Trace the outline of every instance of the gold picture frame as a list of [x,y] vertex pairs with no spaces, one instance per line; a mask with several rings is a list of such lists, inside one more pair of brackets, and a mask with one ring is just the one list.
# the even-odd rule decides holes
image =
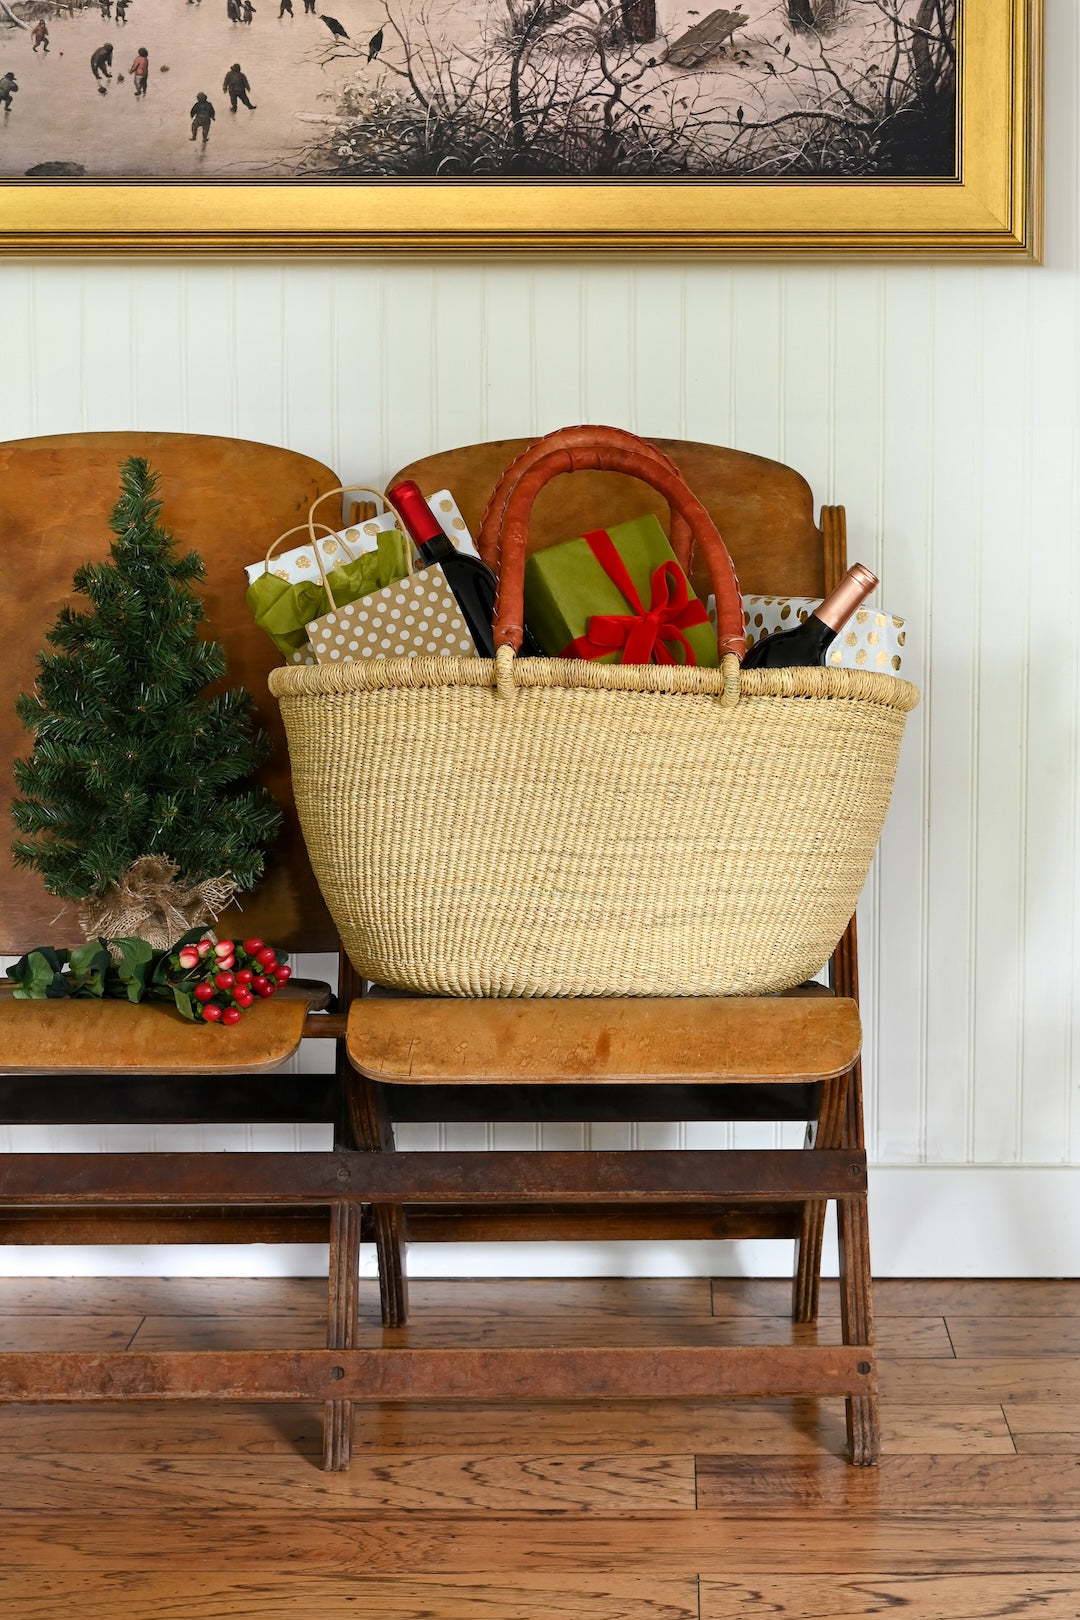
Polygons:
[[543,179],[531,181],[423,179],[321,182],[0,180],[0,251],[6,256],[52,253],[258,257],[397,255],[440,257],[650,255],[674,257],[961,258],[1038,261],[1041,249],[1041,78],[1042,0],[958,0],[958,176],[950,179],[754,180]]

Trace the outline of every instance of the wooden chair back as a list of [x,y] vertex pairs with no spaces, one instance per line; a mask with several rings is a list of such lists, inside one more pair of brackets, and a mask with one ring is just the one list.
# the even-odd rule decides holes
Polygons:
[[[292,799],[287,751],[277,705],[267,692],[267,674],[282,660],[271,640],[256,625],[246,605],[244,565],[259,559],[278,535],[305,520],[311,501],[339,483],[331,469],[311,458],[282,448],[219,437],[174,433],[114,432],[69,434],[0,443],[0,553],[5,571],[4,659],[0,662],[0,752],[6,760],[32,751],[32,737],[20,727],[13,708],[17,693],[33,688],[38,653],[46,647],[46,634],[64,603],[85,604],[71,589],[72,574],[80,564],[105,558],[113,538],[107,521],[120,493],[119,468],[130,455],[144,456],[160,477],[161,520],[183,550],[194,548],[203,558],[208,578],[200,590],[207,612],[206,635],[223,643],[229,663],[224,685],[246,687],[254,697],[259,723],[272,739],[272,754],[259,776],[285,811],[285,828],[269,856],[264,881],[226,914],[229,928],[260,934],[291,950],[337,950],[337,937],[309,867]],[[36,871],[16,870],[7,859],[0,866],[0,954],[15,955],[42,943],[75,944],[81,938],[74,911],[47,893]],[[13,790],[10,769],[0,772],[0,825],[9,844],[13,834],[9,811]]]
[[[843,508],[823,508],[820,525],[814,521],[813,496],[807,481],[791,467],[750,453],[691,441],[655,439],[654,443],[672,459],[716,523],[731,554],[743,593],[796,595],[821,598],[844,571]],[[533,511],[530,551],[580,534],[600,524],[610,525],[653,511],[667,528],[668,514],[662,498],[648,486],[619,473],[583,472],[556,478],[542,490]],[[449,487],[471,532],[477,533],[488,498],[504,469],[534,440],[510,439],[462,447],[415,460],[394,477],[415,479],[426,493]],[[709,592],[707,572],[695,566],[694,583],[700,594]]]

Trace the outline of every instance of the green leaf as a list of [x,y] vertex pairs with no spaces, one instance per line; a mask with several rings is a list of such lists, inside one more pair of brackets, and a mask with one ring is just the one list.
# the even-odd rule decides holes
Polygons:
[[189,992],[180,986],[173,986],[173,994],[176,1006],[180,1013],[189,1021],[195,1021],[194,1004],[194,999]]
[[71,993],[63,972],[69,953],[65,950],[57,950],[51,947],[41,947],[28,953],[18,960],[10,970],[10,976],[20,987],[12,993],[16,999],[64,999]]
[[69,994],[100,998],[105,994],[107,976],[112,965],[110,954],[103,940],[99,939],[88,942],[70,952],[70,971],[68,976]]
[[147,942],[138,938],[127,937],[113,940],[111,944],[120,955],[114,967],[117,977],[125,985],[128,999],[132,1002],[140,1002],[146,994],[156,956]]

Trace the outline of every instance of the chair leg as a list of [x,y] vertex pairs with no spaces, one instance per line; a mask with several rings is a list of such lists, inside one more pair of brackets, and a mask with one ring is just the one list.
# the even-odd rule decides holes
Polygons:
[[[801,1206],[799,1234],[796,1239],[792,1302],[792,1320],[797,1323],[812,1323],[818,1318],[821,1264],[827,1204],[824,1200],[808,1200]],[[860,1083],[857,1068],[848,1075],[823,1083],[818,1119],[807,1127],[806,1150],[831,1149],[842,1144],[848,1086]]]
[[[407,1245],[407,1225],[404,1211],[400,1206],[380,1205],[371,1207],[376,1252],[383,1326],[403,1327],[408,1320]],[[338,1076],[346,1101],[351,1143],[358,1151],[393,1152],[395,1146],[393,1124],[380,1087],[353,1068],[341,1042],[338,1057]],[[347,1005],[362,994],[363,982],[342,951],[339,960],[339,999]]]
[[[874,1345],[874,1331],[867,1203],[865,1193],[856,1198],[838,1201],[837,1212],[839,1243],[840,1288],[843,1337],[844,1343]],[[877,1394],[847,1398],[847,1427],[851,1461],[861,1467],[878,1463],[880,1452],[880,1433]],[[858,958],[856,920],[851,918],[833,956],[830,977],[835,994],[859,998]],[[850,1073],[837,1146],[864,1150],[865,1140],[862,1101],[861,1064],[857,1063]]]
[[409,1309],[407,1269],[406,1271],[407,1231],[405,1214],[401,1206],[381,1205],[373,1208],[374,1235],[377,1254],[382,1321],[385,1327],[399,1327],[406,1325]]
[[[327,1347],[331,1349],[351,1349],[355,1347],[357,1335],[361,1207],[358,1203],[341,1201],[331,1205],[331,1224],[328,1299]],[[353,1405],[350,1400],[330,1400],[324,1403],[324,1433],[323,1468],[329,1471],[343,1471],[349,1467],[351,1452]]]
[[[873,1345],[874,1339],[867,1206],[865,1194],[838,1202],[842,1329],[844,1343]],[[878,1397],[874,1395],[849,1396],[846,1400],[847,1433],[851,1462],[861,1466],[874,1466],[880,1459],[880,1435]]]
[[[370,1205],[376,1248],[383,1326],[402,1327],[408,1320],[407,1227],[404,1209],[397,1205]],[[372,1152],[392,1152],[394,1148],[393,1128],[379,1087],[346,1063],[345,1080],[352,1136],[357,1150]]]
[[816,1323],[819,1307],[821,1262],[823,1246],[824,1226],[827,1206],[824,1202],[817,1200],[803,1203],[800,1214],[800,1230],[796,1240],[791,1314],[794,1323]]
[[[842,1334],[844,1343],[874,1346],[874,1327],[867,1195],[864,1191],[855,1197],[838,1200],[837,1206]],[[880,1429],[877,1391],[872,1395],[848,1397],[846,1402],[847,1430],[851,1461],[860,1466],[874,1466],[880,1458]],[[851,1073],[851,1083],[847,1086],[841,1145],[863,1150],[865,1138],[859,1065]]]

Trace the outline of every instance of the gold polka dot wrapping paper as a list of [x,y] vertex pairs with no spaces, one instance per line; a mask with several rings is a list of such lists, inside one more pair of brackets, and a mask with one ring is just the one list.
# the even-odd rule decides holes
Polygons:
[[[362,554],[376,549],[378,532],[392,530],[397,522],[392,512],[387,512],[365,522],[319,537],[316,542],[327,572]],[[317,560],[313,554],[314,546],[311,541],[272,558],[268,563],[264,560],[244,567],[250,585],[267,570],[291,585],[321,578]]]
[[[865,606],[858,610],[840,632],[826,655],[826,665],[899,675],[901,673],[906,642],[906,623],[902,618]],[[819,604],[817,599],[755,595],[743,596],[743,611],[748,648],[771,634],[794,627],[805,620]]]
[[327,614],[306,626],[313,655],[318,664],[423,655],[476,657],[476,650],[459,606],[439,565],[434,565]]

